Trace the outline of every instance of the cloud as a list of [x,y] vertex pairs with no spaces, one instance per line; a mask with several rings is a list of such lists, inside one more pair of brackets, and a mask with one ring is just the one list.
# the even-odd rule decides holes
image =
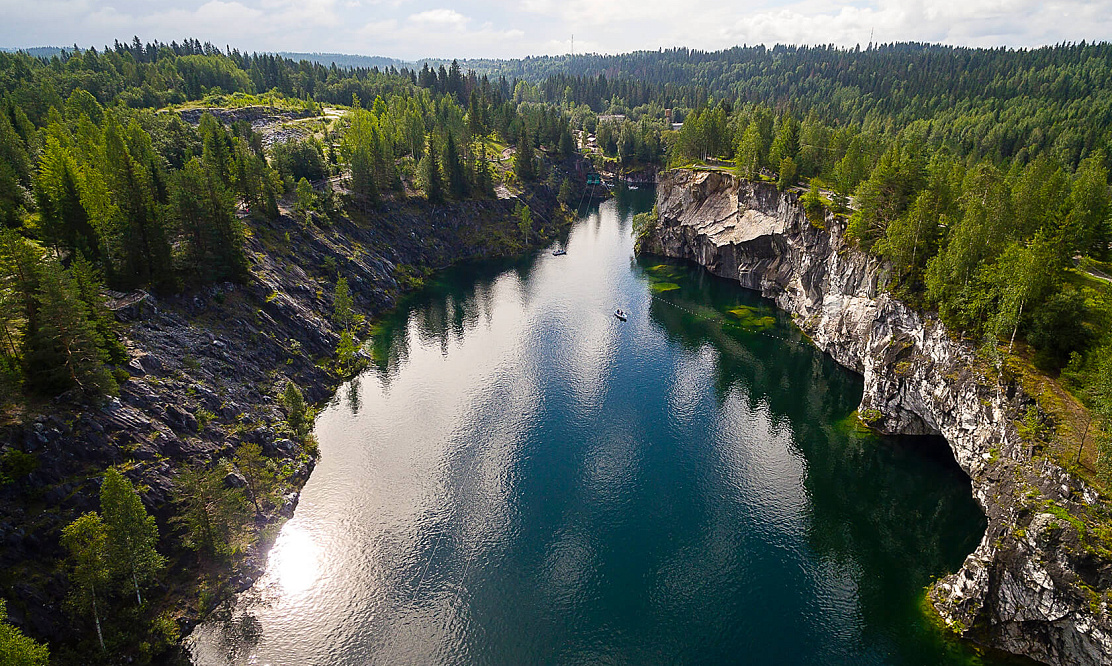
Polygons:
[[463,30],[470,20],[469,18],[454,10],[440,8],[409,15],[408,20],[414,23],[423,25],[434,28],[448,28],[456,30]]
[[1112,0],[908,0],[853,0],[837,3],[821,0],[748,0],[728,4],[717,0],[527,0],[461,0],[446,7],[443,0],[35,0],[0,0],[0,46],[101,45],[139,35],[140,39],[169,41],[192,37],[246,50],[337,51],[408,58],[431,57],[511,57],[568,52],[573,33],[577,52],[614,52],[677,46],[713,50],[744,43],[866,44],[871,32],[875,42],[924,41],[977,46],[1032,46],[1112,37]]

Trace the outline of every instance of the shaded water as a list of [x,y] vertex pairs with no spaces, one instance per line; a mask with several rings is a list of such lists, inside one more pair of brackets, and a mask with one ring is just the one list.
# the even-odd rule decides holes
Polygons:
[[[938,635],[920,614],[921,591],[934,577],[955,570],[983,533],[985,521],[970,496],[970,487],[942,440],[882,438],[856,431],[851,415],[861,397],[861,381],[812,347],[770,303],[697,267],[633,258],[629,215],[652,206],[652,191],[639,189],[594,208],[570,231],[567,257],[544,252],[521,262],[451,269],[382,324],[374,341],[375,367],[341,389],[315,425],[323,455],[272,552],[267,574],[251,591],[197,630],[189,643],[196,664],[654,664],[658,663],[903,664],[963,663],[976,658]],[[612,315],[616,306],[630,313],[624,324]]]

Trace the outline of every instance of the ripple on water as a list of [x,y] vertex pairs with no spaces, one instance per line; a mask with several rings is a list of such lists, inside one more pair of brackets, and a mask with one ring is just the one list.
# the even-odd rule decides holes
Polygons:
[[[376,367],[342,390],[315,424],[323,455],[270,554],[267,571],[254,588],[196,629],[187,643],[196,664],[629,664],[686,663],[899,664],[946,663],[955,657],[918,620],[918,596],[931,577],[957,567],[985,527],[959,471],[882,438],[864,440],[835,424],[851,413],[860,398],[861,382],[812,349],[724,325],[750,313],[773,314],[761,324],[786,340],[794,335],[788,321],[755,295],[685,265],[642,266],[632,259],[628,213],[651,207],[651,191],[638,203],[608,202],[572,228],[563,258],[546,253],[500,271],[477,266],[452,270],[377,329]],[[654,300],[651,281],[670,283],[660,297],[684,309]],[[626,323],[612,316],[617,306],[630,312]]]

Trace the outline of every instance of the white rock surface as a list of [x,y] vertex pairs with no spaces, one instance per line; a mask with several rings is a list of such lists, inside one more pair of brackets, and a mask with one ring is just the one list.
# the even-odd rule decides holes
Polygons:
[[1052,503],[1076,516],[1100,501],[1095,491],[1043,457],[1035,457],[1012,424],[1032,403],[1015,384],[992,380],[969,346],[951,339],[940,321],[925,318],[883,291],[888,269],[882,262],[855,249],[844,240],[844,223],[829,215],[822,230],[811,224],[794,193],[781,194],[771,184],[743,182],[723,173],[679,171],[664,174],[656,192],[660,221],[646,247],[649,252],[696,261],[717,275],[733,278],[775,300],[820,347],[841,364],[864,375],[861,414],[880,415],[874,426],[887,433],[940,434],[948,440],[958,464],[971,476],[974,495],[989,519],[984,539],[958,572],[938,581],[930,592],[935,607],[950,627],[967,638],[1051,664],[1094,665],[1112,663],[1112,628],[1106,595],[1112,585],[1112,564],[1090,547],[1075,525],[1043,510]]

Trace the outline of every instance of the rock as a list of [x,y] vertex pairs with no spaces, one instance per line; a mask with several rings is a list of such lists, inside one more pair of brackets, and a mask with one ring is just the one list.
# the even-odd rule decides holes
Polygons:
[[143,376],[147,373],[138,357],[129,361],[126,367],[129,373],[134,376]]
[[[939,581],[929,592],[932,604],[952,629],[993,647],[1054,664],[1088,666],[1112,663],[1112,616],[1090,601],[1088,590],[1107,594],[1112,576],[1112,564],[1081,548],[1073,527],[1050,513],[1031,509],[1053,504],[1083,516],[1085,507],[1075,499],[1097,496],[1094,490],[1044,458],[1035,459],[1014,425],[1032,402],[1017,386],[1002,387],[977,373],[973,349],[952,339],[938,320],[922,316],[884,291],[888,266],[845,241],[845,221],[828,214],[821,229],[810,223],[795,193],[779,193],[772,184],[743,182],[725,173],[677,171],[663,175],[657,191],[659,222],[643,248],[650,252],[690,260],[775,300],[825,353],[865,378],[860,411],[876,410],[876,427],[886,433],[939,434],[946,438],[960,467],[971,477],[974,494],[989,521],[982,541],[958,572]],[[1024,533],[1023,522],[1034,513]]]
[[245,478],[240,473],[233,471],[226,474],[224,481],[225,487],[239,489],[246,488],[247,482]]

